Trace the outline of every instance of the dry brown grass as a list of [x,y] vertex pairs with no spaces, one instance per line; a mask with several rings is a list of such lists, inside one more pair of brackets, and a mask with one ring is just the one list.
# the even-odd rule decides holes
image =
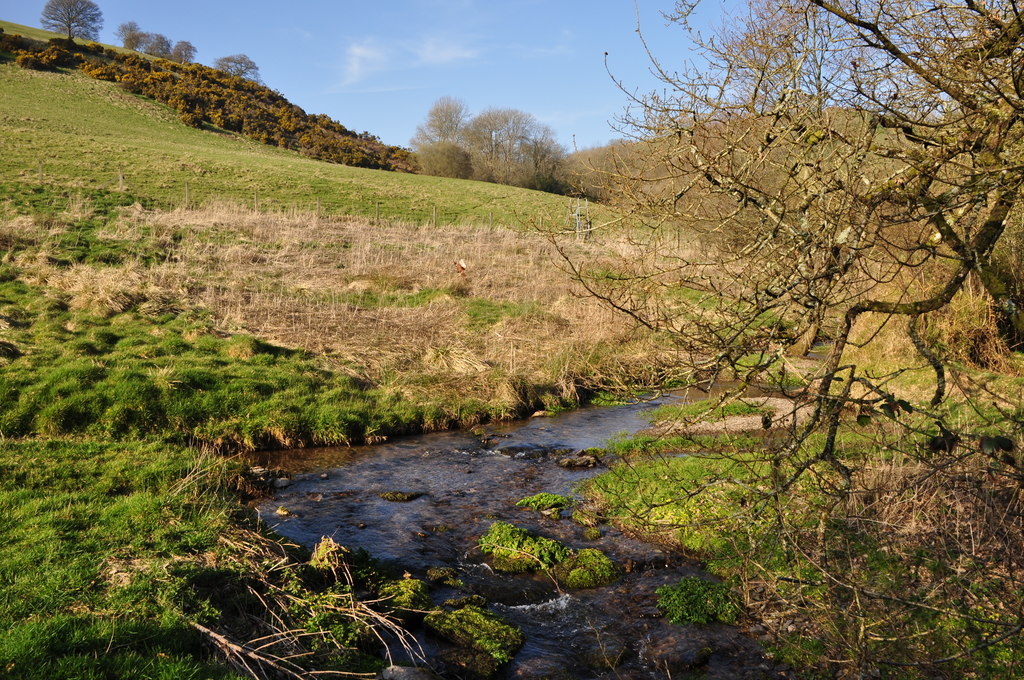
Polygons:
[[[161,313],[196,305],[210,310],[224,332],[247,332],[273,343],[322,355],[331,367],[417,400],[450,393],[508,406],[511,413],[526,400],[548,395],[573,400],[581,391],[658,373],[659,346],[650,335],[637,334],[622,317],[580,292],[558,265],[553,247],[543,234],[497,227],[432,226],[353,219],[323,219],[304,213],[259,214],[235,204],[159,213],[129,207],[98,236],[105,240],[150,244],[150,257],[113,265],[57,265],[46,256],[47,241],[67,227],[17,218],[0,225],[0,238],[37,245],[16,261],[24,280],[45,285],[72,307],[105,316],[131,309]],[[599,260],[606,248],[571,242],[575,255]],[[88,211],[88,205],[74,205],[76,215]],[[468,266],[463,274],[456,273],[457,260]]]

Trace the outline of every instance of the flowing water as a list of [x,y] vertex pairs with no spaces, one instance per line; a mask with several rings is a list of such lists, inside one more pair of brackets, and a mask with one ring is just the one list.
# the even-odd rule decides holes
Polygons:
[[[765,660],[757,643],[733,626],[673,626],[659,616],[654,589],[686,576],[704,575],[697,564],[667,550],[629,538],[605,526],[599,540],[584,540],[582,527],[566,518],[550,517],[515,506],[520,499],[543,491],[571,495],[577,483],[603,469],[562,469],[556,460],[578,450],[602,445],[618,433],[633,433],[649,425],[643,413],[669,398],[628,406],[590,408],[516,424],[489,428],[482,437],[463,432],[428,434],[368,447],[271,452],[262,463],[296,471],[291,484],[259,507],[262,517],[281,534],[311,548],[325,535],[350,548],[361,548],[421,579],[431,567],[455,567],[465,587],[458,592],[445,586],[433,593],[437,602],[469,593],[486,596],[493,611],[522,628],[527,641],[513,661],[501,669],[496,678],[678,678],[691,676],[722,679],[780,677],[780,671]],[[623,578],[609,587],[563,592],[545,576],[494,574],[476,548],[477,540],[497,518],[564,542],[572,548],[597,547],[626,568]],[[418,633],[426,664],[448,677],[460,677],[455,664],[445,662],[454,651],[443,642]],[[389,502],[379,495],[390,490],[422,495],[408,502]],[[281,518],[279,507],[291,513]]]

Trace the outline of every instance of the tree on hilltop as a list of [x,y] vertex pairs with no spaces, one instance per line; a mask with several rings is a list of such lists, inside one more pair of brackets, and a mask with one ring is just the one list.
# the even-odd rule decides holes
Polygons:
[[193,63],[197,49],[188,41],[177,41],[171,50],[170,60],[183,64]]
[[143,31],[137,22],[133,21],[129,21],[119,25],[115,34],[121,41],[124,48],[132,50],[138,50],[149,40],[149,34]]
[[170,40],[167,36],[157,33],[155,34],[148,34],[148,39],[139,47],[143,52],[152,56],[168,60],[172,58],[172,45]]
[[98,5],[90,0],[49,0],[44,7],[41,17],[41,26],[46,29],[65,33],[68,39],[79,38],[97,40],[103,22],[102,13]]
[[259,69],[253,60],[244,54],[237,54],[219,58],[214,63],[214,68],[225,72],[231,75],[248,79],[258,83],[261,82],[260,78]]

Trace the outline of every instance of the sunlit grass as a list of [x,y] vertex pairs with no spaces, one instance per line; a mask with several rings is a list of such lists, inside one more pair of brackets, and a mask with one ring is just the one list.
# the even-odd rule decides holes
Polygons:
[[147,205],[167,208],[185,205],[186,191],[190,206],[231,199],[264,210],[317,210],[325,214],[431,222],[509,225],[559,225],[566,220],[569,199],[539,192],[493,184],[347,167],[304,158],[300,154],[263,145],[232,135],[193,129],[182,124],[172,109],[124,91],[112,83],[90,79],[77,72],[44,72],[23,70],[10,63],[0,63],[0,134],[4,139],[3,157],[0,161],[0,182],[6,193],[42,192],[58,201],[77,190],[119,188]]

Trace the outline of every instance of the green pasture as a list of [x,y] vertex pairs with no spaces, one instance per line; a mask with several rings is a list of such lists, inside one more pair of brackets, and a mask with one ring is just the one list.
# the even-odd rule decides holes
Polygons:
[[113,83],[89,79],[78,71],[46,72],[23,70],[9,60],[0,64],[0,185],[9,193],[16,187],[64,197],[77,191],[103,188],[121,190],[138,198],[145,206],[165,209],[180,206],[222,201],[252,205],[261,210],[321,211],[325,215],[346,215],[425,222],[518,225],[562,225],[568,212],[568,198],[495,184],[348,167],[305,158],[298,153],[263,145],[216,129],[198,130],[185,126],[170,108],[124,91]]

